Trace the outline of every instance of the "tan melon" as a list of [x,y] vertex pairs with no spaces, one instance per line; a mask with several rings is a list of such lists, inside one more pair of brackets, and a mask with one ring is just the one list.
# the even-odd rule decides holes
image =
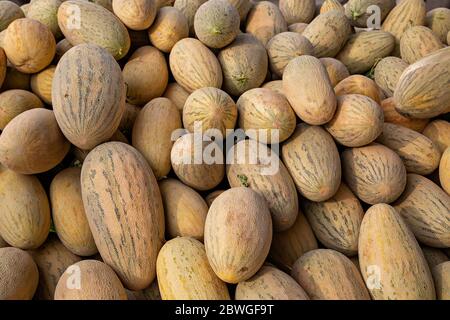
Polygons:
[[223,87],[225,91],[234,96],[239,96],[246,91],[260,86],[264,81],[266,77],[268,66],[268,59],[265,47],[252,35],[244,33],[237,36],[235,41],[218,53],[218,58],[223,71]]
[[336,250],[349,256],[357,254],[358,246],[359,229],[363,218],[364,212],[362,207],[359,201],[349,188],[343,182],[336,193],[331,199],[321,202],[304,201],[302,206],[306,216],[311,226],[321,243],[328,248]]
[[187,19],[189,28],[189,32],[190,36],[195,36],[194,23],[194,19],[196,12],[201,5],[207,1],[208,0],[175,0],[174,5],[173,3],[174,8],[178,9]]
[[71,265],[80,261],[81,261],[81,258],[75,255],[64,246],[58,239],[56,235],[53,235],[48,238],[44,244],[37,249],[30,251],[29,252],[36,264],[39,271],[39,284],[36,291],[35,297],[39,300],[53,300],[56,287],[59,279],[66,269]]
[[217,276],[224,281],[230,283],[236,283],[247,280],[255,274],[263,264],[269,252],[272,236],[272,222],[269,209],[262,196],[247,187],[230,188],[220,195],[212,204],[208,212],[205,225],[205,248],[209,263]]
[[334,87],[340,82],[346,78],[349,77],[350,74],[346,66],[340,61],[336,59],[332,58],[320,58],[321,63],[324,65],[332,85]]
[[450,246],[450,218],[448,213],[450,212],[450,196],[430,180],[422,176],[415,174],[409,174],[405,191],[395,204],[395,208],[401,215],[418,240],[427,245],[440,248],[446,248]]
[[36,20],[47,26],[55,37],[55,38],[59,39],[62,35],[61,31],[58,25],[57,14],[59,6],[64,2],[60,0],[33,0],[27,8],[26,17],[30,19]]
[[[127,300],[127,296],[124,288],[118,277],[109,266],[102,262],[94,260],[85,260],[76,263],[68,267],[59,280],[55,292],[55,300]],[[80,276],[79,288],[71,286],[71,277],[78,273]]]
[[364,95],[372,99],[379,104],[381,104],[382,99],[380,96],[380,91],[376,83],[371,79],[362,75],[351,75],[340,82],[333,88],[337,96],[352,94],[359,94]]
[[360,229],[359,248],[359,260],[361,272],[373,299],[378,300],[435,300],[435,294],[433,282],[429,268],[421,250],[414,236],[395,209],[385,204],[377,204],[368,209],[365,215]]
[[14,89],[29,90],[30,88],[30,75],[19,71],[16,68],[7,66],[6,75],[2,86],[1,89],[3,91]]
[[351,35],[345,45],[335,58],[339,60],[345,65],[351,74],[360,73],[364,73],[372,68],[377,61],[387,56],[393,51],[395,44],[395,38],[390,33],[378,30],[371,30],[373,31],[359,32]]
[[215,275],[213,270],[209,264],[205,248],[202,243],[197,240],[187,237],[178,237],[167,242],[162,248],[158,256],[157,265],[158,283],[161,294],[162,300],[229,300],[230,298],[226,284]]
[[314,50],[311,43],[306,38],[299,34],[294,32],[283,32],[274,36],[267,44],[267,49],[271,71],[281,77],[285,68],[289,62],[297,56],[306,55],[314,55]]
[[[117,60],[121,59],[128,53],[130,46],[130,38],[127,29],[119,19],[113,13],[101,6],[87,1],[78,0],[64,1],[58,9],[58,23],[61,30],[67,40],[74,46],[85,43],[95,44],[105,49]],[[74,9],[79,12],[81,19],[73,19],[73,13]]]
[[53,35],[48,27],[35,20],[24,18],[13,21],[9,26],[4,37],[4,43],[3,47],[9,61],[16,69],[24,73],[36,73],[48,66],[51,62],[56,52],[56,43]]
[[443,44],[447,43],[447,35],[450,30],[450,9],[442,7],[440,8],[436,8],[427,12],[426,17],[426,26],[432,30],[438,37]]
[[305,29],[309,25],[305,23],[294,23],[288,26],[288,31],[295,32],[301,34],[302,34]]
[[274,233],[271,247],[269,255],[271,260],[273,260],[279,267],[288,272],[290,272],[292,266],[298,258],[307,252],[318,248],[318,244],[310,225],[301,211],[299,211],[297,218],[292,227],[284,231]]
[[231,43],[240,31],[239,29],[240,23],[240,18],[238,10],[227,0],[209,0],[199,7],[195,14],[194,21],[194,28],[197,38],[203,43],[209,47],[214,48],[222,48]]
[[175,44],[180,40],[188,37],[189,33],[189,28],[188,21],[181,11],[173,7],[163,7],[158,10],[157,17],[148,31],[149,37],[152,44],[154,46],[160,50],[167,53],[171,51]]
[[42,108],[35,108],[26,111],[20,114],[10,121],[4,129],[0,138],[0,162],[6,167],[21,174],[32,174],[41,173],[50,170],[61,162],[69,151],[70,144],[65,138],[57,124],[53,111]]
[[15,3],[11,1],[3,1],[1,2],[0,3],[0,31],[2,31],[6,29],[13,21],[17,19],[23,18],[25,17],[24,13],[19,6]]
[[343,175],[348,186],[359,199],[369,204],[386,203],[390,203],[396,200],[402,193],[405,188],[406,182],[406,169],[400,157],[392,150],[382,145],[376,144],[372,144],[364,147],[346,149],[341,155]]
[[208,207],[210,207],[214,200],[221,194],[226,190],[217,190],[208,194],[205,198],[206,204],[207,202]]
[[449,196],[450,194],[450,147],[448,147],[443,153],[440,161],[439,170],[439,175],[440,183],[442,187],[447,193]]
[[284,95],[283,90],[282,80],[272,80],[274,81],[270,81],[262,85],[261,88],[264,88],[272,90],[282,95]]
[[299,124],[293,135],[283,145],[281,151],[282,159],[293,179],[301,195],[310,200],[315,201],[324,201],[332,197],[337,191],[341,182],[341,165],[337,148],[331,136],[325,130],[318,126],[311,126],[304,124]]
[[321,6],[320,9],[320,14],[323,14],[329,11],[333,10],[337,10],[343,12],[345,12],[344,6],[338,1],[340,0],[325,0]]
[[204,45],[198,39],[186,38],[177,42],[170,53],[170,68],[177,83],[190,93],[203,87],[212,87],[221,88],[223,79],[221,66],[215,55]]
[[133,127],[132,136],[132,143],[135,148],[141,152],[149,164],[157,179],[159,179],[167,175],[171,169],[170,154],[174,141],[172,135],[174,131],[182,127],[180,115],[175,105],[168,98],[158,98],[151,101],[141,110],[137,116]]
[[236,104],[238,109],[239,115],[238,126],[246,131],[253,130],[255,135],[253,138],[263,143],[271,144],[283,142],[291,136],[295,129],[296,123],[296,116],[287,99],[281,94],[269,89],[261,88],[256,88],[247,91],[241,95]]
[[50,66],[38,73],[31,76],[31,79],[30,83],[32,91],[46,104],[51,105],[52,103],[52,98],[51,94],[52,88],[52,83],[54,75],[56,68],[55,66]]
[[147,29],[151,26],[154,21],[158,9],[155,1],[151,0],[135,0],[131,1],[121,0],[112,0],[112,6],[114,14],[130,29],[135,30],[143,30]]
[[163,54],[157,49],[151,46],[144,46],[136,50],[123,68],[123,78],[127,87],[127,102],[137,105],[145,104],[155,98],[162,96],[167,86],[169,74],[167,63]]
[[213,87],[206,87],[197,90],[190,94],[185,103],[183,110],[183,120],[184,128],[191,132],[201,129],[204,134],[211,135],[220,134],[224,139],[228,134],[227,130],[233,130],[237,121],[238,109],[232,98],[224,91]]
[[316,8],[315,1],[313,0],[279,0],[279,6],[281,11],[285,19],[288,24],[299,23],[309,23],[314,17],[315,12]]
[[2,276],[0,279],[0,300],[30,300],[32,299],[37,287],[39,279],[39,275],[37,267],[31,256],[26,252],[16,248],[9,247],[7,248],[0,248],[0,273]]
[[59,62],[55,71],[52,89],[52,102],[56,118],[61,129],[70,142],[79,148],[88,150],[109,139],[117,129],[124,111],[125,103],[126,88],[120,67],[114,59],[105,49],[93,44],[81,44],[68,51]]
[[396,152],[403,161],[408,172],[426,175],[431,173],[438,167],[441,154],[437,146],[429,139],[425,136],[413,130],[391,123],[385,123],[382,134],[378,137],[377,142],[381,143]]
[[377,6],[380,11],[379,19],[381,23],[393,8],[397,2],[394,0],[349,0],[345,6],[345,12],[347,17],[350,21],[352,25],[357,27],[364,28],[371,27],[371,24],[378,22],[374,16],[375,11],[373,6]]
[[28,249],[38,248],[45,240],[49,232],[50,224],[50,210],[47,196],[44,189],[39,181],[35,176],[23,175],[19,174],[0,166],[0,209],[2,213],[0,217],[0,235],[7,243],[17,248]]
[[254,5],[248,14],[246,22],[245,32],[253,35],[265,46],[269,40],[279,33],[287,31],[287,24],[285,19],[278,6],[271,2],[267,1],[260,1]]
[[178,178],[185,184],[199,191],[209,190],[215,187],[222,181],[224,174],[223,154],[218,144],[212,141],[203,141],[202,136],[200,136],[190,133],[182,136],[175,141],[171,151],[171,161],[173,169]]
[[396,57],[386,57],[379,61],[376,65],[374,72],[374,79],[376,83],[383,91],[388,97],[392,97],[394,91],[400,77],[404,70],[408,67],[408,63],[401,59]]
[[300,56],[290,61],[283,74],[283,90],[286,97],[297,115],[305,122],[309,124],[316,125],[324,124],[331,120],[336,109],[337,101],[329,78],[325,68],[318,58],[310,56]]
[[295,263],[291,272],[292,277],[304,288],[308,295],[313,300],[370,300],[370,296],[364,284],[363,280],[359,271],[351,261],[341,253],[330,249],[316,249],[308,252],[301,256]]
[[429,138],[439,149],[442,154],[450,145],[450,122],[443,120],[436,119],[438,120],[434,120],[427,125],[423,131],[423,135]]
[[229,0],[230,3],[234,6],[235,6],[239,13],[241,22],[242,21],[245,20],[246,17],[253,4],[252,1],[248,0]]
[[80,177],[81,177],[81,168],[68,168],[58,173],[53,179],[50,186],[50,197],[53,221],[57,233],[59,238],[68,249],[75,254],[81,256],[90,256],[97,253],[97,249],[86,216],[82,201]]
[[416,26],[410,28],[405,31],[401,38],[400,43],[400,51],[402,59],[408,63],[412,64],[417,61],[429,54],[438,50],[444,47],[439,38],[435,35],[433,31],[426,27],[422,26]]
[[336,112],[332,120],[325,125],[325,129],[331,134],[336,141],[345,146],[350,147],[357,147],[366,145],[372,142],[382,133],[383,129],[384,118],[383,111],[379,105],[373,100],[366,96],[358,94],[350,94],[338,97],[338,104]]
[[120,142],[109,142],[101,145],[90,152],[83,164],[81,178],[82,196],[87,218],[96,244],[102,258],[118,275],[126,287],[133,290],[139,290],[148,287],[154,279],[157,254],[164,240],[164,213],[162,201],[157,182],[150,167],[143,156],[135,148]]
[[448,261],[440,264],[433,268],[432,270],[435,286],[437,298],[439,300],[450,300],[450,261]]
[[448,257],[446,255],[441,249],[425,246],[421,245],[422,251],[430,269],[431,270],[436,266],[444,262],[449,261]]
[[3,130],[10,121],[20,114],[28,110],[36,108],[43,108],[43,103],[37,96],[30,92],[25,90],[15,89],[5,91],[0,94],[0,129]]
[[176,82],[175,82],[167,84],[166,91],[165,91],[163,96],[167,98],[172,101],[180,112],[182,114],[184,106],[185,103],[190,94],[189,92],[188,92]]
[[67,39],[61,39],[56,45],[55,62],[59,61],[62,56],[69,50],[73,47]]
[[257,192],[262,195],[267,203],[272,214],[272,220],[275,231],[283,231],[289,229],[295,223],[298,213],[298,198],[296,189],[293,181],[286,168],[275,153],[271,151],[268,147],[253,140],[242,140],[232,147],[227,155],[227,169],[226,167],[228,181],[231,187],[247,187]]
[[395,101],[393,97],[391,97],[382,101],[381,106],[383,110],[384,118],[385,122],[391,123],[405,127],[418,132],[422,132],[427,125],[429,121],[428,119],[416,119],[408,118],[400,114],[395,108]]
[[178,237],[191,237],[203,242],[205,220],[208,211],[208,207],[205,201],[196,191],[177,180],[169,178],[162,180],[159,184],[165,211],[166,225],[166,233],[169,238],[170,239]]
[[237,285],[235,294],[236,300],[309,300],[308,296],[301,286],[291,277],[287,274],[271,266],[263,266],[253,277],[245,281],[241,282]]
[[334,57],[344,46],[352,31],[349,21],[343,13],[339,11],[333,10],[317,16],[305,29],[302,35],[306,37],[310,41],[314,48],[315,56],[319,58],[324,57]]

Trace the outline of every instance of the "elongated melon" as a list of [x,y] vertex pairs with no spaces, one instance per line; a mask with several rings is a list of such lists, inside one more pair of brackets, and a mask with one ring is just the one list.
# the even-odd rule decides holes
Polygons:
[[288,24],[299,23],[309,23],[313,18],[315,13],[316,7],[314,0],[279,0],[279,6],[281,11],[285,19]]
[[320,60],[325,67],[330,80],[333,87],[334,87],[345,78],[349,77],[350,74],[346,66],[340,61],[336,59],[332,58],[328,58],[324,57],[326,58],[320,58]]
[[438,50],[444,47],[439,38],[429,28],[422,26],[416,26],[410,28],[405,31],[401,38],[400,43],[400,51],[402,59],[408,63],[412,64],[417,61],[429,54]]
[[119,0],[112,0],[112,6],[114,14],[129,28],[135,30],[145,30],[151,26],[155,18],[157,11],[156,2],[152,0],[135,0],[131,1]]
[[408,63],[398,57],[394,57],[390,56],[384,58],[377,63],[374,72],[374,79],[376,83],[383,91],[388,97],[392,97],[394,91],[400,77],[404,70],[408,67]]
[[439,38],[442,43],[447,43],[447,35],[450,30],[450,8],[439,7],[441,8],[436,8],[427,12],[426,17],[426,23],[427,27],[431,29]]

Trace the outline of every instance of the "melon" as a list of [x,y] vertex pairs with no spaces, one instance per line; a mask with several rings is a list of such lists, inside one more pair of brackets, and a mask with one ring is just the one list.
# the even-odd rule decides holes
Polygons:
[[281,11],[285,19],[288,24],[299,23],[309,23],[314,17],[316,9],[316,5],[314,0],[279,0],[279,6]]
[[246,17],[253,4],[253,2],[249,0],[229,0],[229,1],[238,11],[240,18],[241,21],[245,20]]
[[197,11],[199,7],[207,1],[208,0],[175,0],[173,7],[177,9],[187,18],[189,30],[189,34],[190,36],[194,36],[195,35],[194,24],[194,18]]
[[0,32],[6,29],[9,25],[9,24],[15,20],[25,17],[24,13],[19,6],[15,3],[11,1],[1,1],[0,4]]
[[19,89],[12,90],[6,90],[0,94],[0,129],[4,130],[7,124],[13,119],[20,114],[28,110],[36,108],[43,108],[43,104],[41,100],[34,94],[28,91]]
[[135,0],[131,1],[121,0],[112,0],[112,8],[114,13],[129,29],[136,30],[145,30],[149,28],[152,24],[155,18],[158,9],[154,0]]
[[436,266],[443,262],[449,261],[449,260],[445,253],[440,249],[426,246],[422,245],[421,247],[422,251],[430,269],[431,270]]
[[438,265],[432,269],[432,272],[434,280],[437,298],[439,300],[450,300],[450,261],[446,261]]
[[[379,18],[381,23],[385,19],[389,12],[395,7],[396,1],[394,0],[349,0],[345,6],[345,13],[347,17],[350,21],[352,25],[358,27],[362,28],[373,27],[376,21],[373,16],[376,12],[372,6],[376,6],[379,8],[380,12]],[[372,26],[369,22],[368,26],[368,21],[372,22]]]
[[3,85],[1,88],[2,91],[5,90],[17,89],[28,90],[30,89],[30,74],[23,73],[17,70],[16,68],[8,66],[6,72],[6,76],[4,80]]
[[31,90],[45,103],[51,106],[52,102],[52,98],[51,94],[52,90],[52,83],[54,75],[56,68],[55,66],[50,66],[38,73],[31,76],[31,82],[30,80]]
[[345,12],[344,6],[338,1],[340,0],[325,0],[321,5],[319,13],[322,14],[332,10],[337,10],[343,12]]
[[434,52],[444,47],[439,38],[435,35],[433,31],[426,27],[422,26],[416,26],[410,28],[405,31],[401,38],[400,43],[400,51],[402,59],[408,63],[412,64],[417,61],[433,52]]
[[60,40],[56,45],[55,61],[58,62],[63,55],[69,50],[73,47],[68,40],[64,38],[65,39]]
[[432,30],[438,37],[443,44],[447,43],[447,35],[450,30],[450,9],[442,7],[440,8],[436,8],[427,12],[426,17],[426,26]]
[[326,58],[321,58],[319,59],[320,61],[324,66],[327,72],[329,78],[333,87],[334,87],[340,82],[346,78],[350,76],[350,74],[346,66],[340,61],[336,59],[332,58],[328,58],[324,57]]
[[295,32],[301,34],[302,34],[305,29],[308,25],[307,23],[294,23],[288,26],[288,31]]
[[128,300],[162,300],[159,289],[158,284],[159,283],[155,280],[148,288],[142,290],[136,291],[134,291],[126,289]]
[[442,154],[450,145],[450,123],[444,120],[436,119],[431,122],[427,125],[423,131],[423,135],[427,137],[437,146]]
[[[5,79],[7,70],[7,60],[6,55],[3,49],[3,48],[0,47],[0,88],[1,88]],[[1,43],[0,45],[1,47]]]
[[267,82],[260,87],[272,90],[284,96],[282,80],[275,80]]
[[189,92],[188,92],[176,82],[172,82],[167,85],[166,90],[164,93],[163,97],[165,97],[172,101],[180,112],[182,114],[184,106],[185,103],[190,94]]
[[442,187],[447,193],[449,196],[450,194],[450,147],[448,147],[443,153],[440,161],[439,170],[439,175],[440,183]]
[[209,208],[215,199],[226,190],[216,190],[208,194],[205,198],[206,204],[207,202],[208,208]]
[[400,77],[404,70],[408,67],[408,63],[398,57],[394,57],[390,56],[382,59],[377,63],[374,69],[374,80],[378,86],[379,86],[388,97],[392,97],[396,86]]
[[121,132],[128,134],[132,132],[133,127],[138,114],[140,112],[141,108],[137,106],[127,103],[125,105],[125,110],[118,128]]
[[333,88],[337,96],[352,94],[359,94],[364,95],[370,98],[379,104],[381,104],[382,99],[379,88],[375,82],[371,79],[362,75],[351,75],[340,82]]
[[383,110],[384,117],[384,121],[390,123],[405,127],[418,132],[421,133],[427,125],[429,121],[428,119],[415,119],[406,117],[401,114],[396,110],[395,105],[395,101],[393,97],[391,97],[382,101],[381,106]]
[[36,20],[47,26],[55,37],[56,39],[61,38],[62,34],[58,24],[57,14],[59,6],[64,2],[60,0],[33,0],[27,8],[26,17],[30,19]]

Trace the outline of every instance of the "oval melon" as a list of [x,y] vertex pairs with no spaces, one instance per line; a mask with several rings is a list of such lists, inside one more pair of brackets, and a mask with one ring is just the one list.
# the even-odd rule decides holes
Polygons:
[[3,130],[10,121],[20,114],[28,110],[36,108],[43,108],[43,104],[41,100],[34,94],[28,91],[19,89],[14,89],[12,90],[6,90],[0,94],[0,129]]
[[[61,30],[67,40],[74,46],[85,43],[95,44],[105,49],[117,60],[121,59],[128,53],[130,46],[130,38],[127,29],[117,17],[111,12],[99,5],[86,1],[78,0],[64,1],[58,9],[58,23]],[[80,13],[80,19],[73,18],[74,14]]]
[[197,240],[187,237],[178,237],[167,242],[162,248],[158,256],[157,265],[158,283],[161,294],[162,300],[228,300],[230,299],[227,287],[225,283],[217,277],[209,264],[205,248],[202,243]]
[[38,73],[31,76],[31,80],[30,83],[32,91],[43,101],[50,106],[52,103],[52,98],[51,94],[52,88],[52,83],[54,75],[56,68],[55,66],[50,66]]
[[442,154],[446,149],[446,148],[450,147],[450,123],[444,120],[436,119],[431,122],[427,125],[423,131],[423,135],[429,138],[439,149]]
[[112,0],[112,6],[114,14],[130,29],[135,30],[144,30],[149,28],[152,24],[155,18],[158,9],[154,0],[135,0],[131,1],[125,0]]
[[178,237],[190,237],[198,240],[203,241],[205,221],[208,210],[208,207],[206,203],[200,195],[196,191],[177,180],[169,178],[162,180],[159,184],[165,211],[166,227],[166,233],[169,238],[170,239]]
[[282,80],[275,80],[267,82],[260,87],[272,90],[284,96],[282,84]]
[[325,0],[322,4],[320,8],[320,14],[323,14],[329,11],[333,10],[337,10],[343,12],[345,12],[344,6],[338,1],[340,0]]
[[314,0],[279,0],[279,6],[281,11],[285,19],[288,24],[299,23],[309,23],[314,17],[316,9],[316,5]]
[[426,26],[432,30],[438,37],[443,44],[447,43],[447,35],[450,30],[450,8],[440,7],[442,8],[436,8],[431,10],[427,12],[426,17]]
[[177,42],[171,51],[169,60],[170,64],[170,68],[175,79],[186,91],[191,92],[204,87],[212,87],[221,88],[223,79],[221,66],[215,55],[204,45],[198,39],[186,38]]
[[405,31],[401,38],[400,43],[400,51],[402,59],[408,63],[412,64],[429,54],[438,50],[444,47],[439,38],[429,28],[422,26],[417,26],[409,28]]
[[318,249],[307,252],[296,261],[291,272],[292,277],[302,286],[312,300],[371,300],[359,271],[349,258],[338,252],[330,249]]
[[324,201],[332,197],[337,191],[341,182],[341,164],[337,148],[331,136],[325,130],[318,126],[311,126],[304,124],[299,124],[294,133],[283,145],[281,151],[282,159],[293,179],[301,195],[310,200],[315,201]]
[[108,142],[97,147],[89,153],[83,164],[81,175],[81,182],[82,196],[87,218],[96,244],[102,258],[118,275],[126,287],[133,290],[139,290],[148,287],[154,279],[157,254],[162,245],[164,238],[164,211],[160,192],[155,178],[150,167],[143,156],[135,148],[120,142]]
[[422,176],[415,174],[408,174],[406,188],[404,192],[394,205],[397,212],[401,214],[406,223],[419,241],[427,245],[434,247],[446,248],[450,246],[450,196],[430,180]]
[[105,49],[93,44],[82,44],[70,49],[59,62],[55,71],[52,89],[52,100],[56,118],[61,129],[70,142],[79,148],[88,150],[109,139],[117,129],[124,111],[125,103],[126,88],[120,67],[110,54]]
[[175,0],[173,7],[177,9],[187,18],[189,29],[189,35],[193,37],[194,35],[195,37],[194,22],[194,18],[197,11],[200,6],[208,0]]
[[384,120],[386,122],[391,123],[405,127],[418,132],[422,132],[427,125],[429,121],[428,119],[415,119],[406,117],[401,114],[396,110],[395,105],[395,101],[393,97],[383,100],[381,104],[382,110],[383,108]]
[[362,75],[351,75],[340,82],[333,88],[337,96],[352,94],[359,94],[364,95],[372,99],[379,104],[381,104],[382,99],[380,95],[380,91],[378,87],[375,82],[371,79]]
[[332,58],[321,58],[319,59],[324,66],[327,72],[329,78],[333,87],[334,87],[345,78],[349,77],[350,74],[346,66],[340,61],[336,59]]
[[396,200],[402,193],[405,188],[406,182],[406,169],[400,157],[392,150],[382,145],[376,144],[372,144],[364,147],[346,149],[341,155],[343,175],[348,186],[359,199],[369,204],[384,203],[390,203]]
[[33,0],[27,8],[26,17],[30,19],[36,20],[47,26],[55,37],[56,39],[61,38],[62,34],[58,24],[57,14],[59,6],[64,2],[60,0]]
[[297,115],[304,121],[309,124],[316,125],[324,124],[331,120],[336,109],[337,101],[329,78],[325,68],[318,58],[310,56],[300,56],[290,61],[283,74],[283,92]]
[[397,2],[394,0],[349,0],[345,6],[345,13],[347,17],[350,21],[352,25],[357,27],[364,28],[371,27],[366,24],[369,22],[376,22],[370,19],[374,14],[373,10],[367,10],[371,6],[377,6],[380,10],[380,23],[384,20],[388,14],[394,7]]
[[450,194],[450,147],[448,147],[443,153],[440,161],[439,170],[439,175],[440,183],[442,187],[447,193],[449,196]]
[[447,261],[440,264],[433,268],[432,271],[433,276],[436,290],[437,300],[450,300],[450,261]]
[[167,98],[172,101],[180,112],[182,114],[184,106],[185,103],[190,94],[189,92],[188,92],[176,82],[175,82],[167,84],[166,91],[165,91],[163,96]]
[[361,272],[373,299],[378,300],[433,300],[435,295],[433,282],[429,268],[421,250],[414,236],[395,209],[385,204],[378,204],[369,208],[365,215],[360,229],[359,248],[359,260]]
[[272,236],[272,222],[269,209],[262,196],[247,187],[230,188],[220,195],[212,204],[208,212],[205,225],[205,248],[209,263],[218,277],[227,283],[236,283],[247,280],[255,274],[263,264],[269,252]]
[[385,57],[377,63],[374,72],[374,79],[376,83],[383,91],[388,97],[392,97],[394,91],[400,77],[404,70],[408,67],[408,63],[401,59],[397,57]]

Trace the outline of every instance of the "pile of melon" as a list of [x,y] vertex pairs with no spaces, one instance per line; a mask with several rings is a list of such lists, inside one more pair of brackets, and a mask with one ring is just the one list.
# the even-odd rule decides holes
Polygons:
[[[337,0],[270,0],[34,0],[20,7],[11,1],[0,1],[0,299],[161,299],[166,300],[227,299],[333,299],[337,300],[402,299],[450,299],[450,8],[427,10],[424,0],[351,0],[344,4]],[[372,8],[379,8],[379,27],[373,27]],[[197,159],[198,147],[210,153],[212,159]],[[247,134],[240,139],[230,139],[233,130]]]

